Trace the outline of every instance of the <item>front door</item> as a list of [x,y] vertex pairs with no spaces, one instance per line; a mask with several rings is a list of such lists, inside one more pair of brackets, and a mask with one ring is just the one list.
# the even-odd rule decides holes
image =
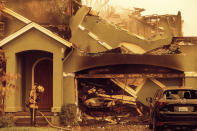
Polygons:
[[53,61],[49,59],[45,59],[40,61],[36,64],[36,65],[34,69],[34,83],[38,83],[36,84],[43,86],[45,88],[44,93],[41,93],[40,96],[40,100],[38,104],[40,110],[50,110],[53,104]]

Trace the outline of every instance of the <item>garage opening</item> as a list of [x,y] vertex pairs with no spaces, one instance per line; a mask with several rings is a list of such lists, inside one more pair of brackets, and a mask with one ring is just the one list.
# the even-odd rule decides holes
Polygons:
[[138,117],[143,117],[143,120],[146,120],[149,112],[149,106],[146,101],[145,102],[146,97],[153,96],[155,91],[159,88],[165,88],[165,86],[182,86],[184,83],[184,76],[183,72],[165,68],[143,65],[118,65],[114,66],[109,66],[97,68],[81,71],[76,74],[78,93],[78,103],[81,114],[82,120],[87,123],[97,122],[121,123],[126,123],[138,121]]

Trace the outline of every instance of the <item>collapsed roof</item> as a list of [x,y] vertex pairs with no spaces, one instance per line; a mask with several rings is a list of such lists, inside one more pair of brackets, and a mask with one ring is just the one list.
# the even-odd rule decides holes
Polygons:
[[[75,16],[72,17],[70,21],[70,27],[72,32],[72,36],[70,40],[71,42],[75,43],[77,47],[81,49],[91,53],[95,53],[118,47],[125,43],[127,44],[134,45],[139,48],[143,48],[144,52],[166,45],[170,44],[173,36],[177,36],[182,35],[181,25],[182,24],[180,11],[178,15],[154,16],[149,16],[143,17],[139,20],[135,18],[133,22],[137,23],[129,26],[136,29],[139,33],[135,31],[130,30],[126,30],[117,25],[115,25],[108,20],[104,20],[104,19],[96,15],[92,14],[92,10],[88,7],[82,6],[78,11]],[[176,23],[180,26],[174,27],[173,23]],[[152,36],[148,38],[147,34],[152,34]],[[142,22],[134,27],[140,21]],[[144,34],[139,32],[144,31]]]

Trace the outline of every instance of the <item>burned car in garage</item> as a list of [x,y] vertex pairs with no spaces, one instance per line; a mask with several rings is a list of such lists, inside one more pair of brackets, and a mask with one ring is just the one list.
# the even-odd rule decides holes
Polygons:
[[150,123],[149,125],[151,129],[152,127],[154,131],[160,130],[162,128],[160,127],[171,126],[173,127],[178,126],[188,126],[193,127],[197,125],[197,89],[186,87],[165,87],[167,88],[158,89],[155,94],[154,98],[149,97],[148,99],[147,97],[147,101],[150,102]]

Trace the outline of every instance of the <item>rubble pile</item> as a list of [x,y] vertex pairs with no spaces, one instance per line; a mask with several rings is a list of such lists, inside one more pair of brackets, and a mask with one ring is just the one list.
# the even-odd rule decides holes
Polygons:
[[180,54],[181,53],[180,48],[181,47],[177,44],[173,44],[169,45],[165,45],[159,48],[157,48],[148,52],[145,53],[147,54],[162,55],[175,54]]
[[138,110],[136,109],[140,108],[143,109],[143,107],[137,107],[140,106],[144,106],[141,104],[136,104],[136,99],[113,82],[109,79],[79,79],[78,82],[78,93],[79,107],[82,112],[82,120],[86,122],[93,120],[103,122],[103,121],[108,122],[114,124],[122,122],[127,122],[134,121],[135,117],[144,114],[139,114]]

